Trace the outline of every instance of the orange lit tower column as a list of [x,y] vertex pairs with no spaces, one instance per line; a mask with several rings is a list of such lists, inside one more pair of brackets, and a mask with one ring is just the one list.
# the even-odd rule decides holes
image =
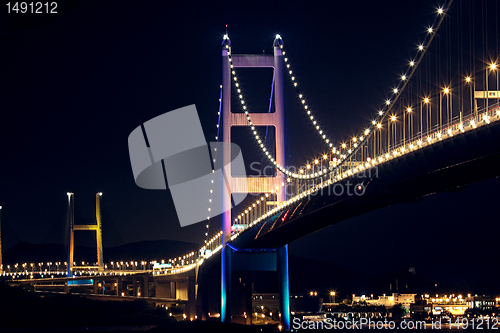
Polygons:
[[67,193],[68,199],[68,222],[69,226],[68,231],[69,232],[68,237],[68,249],[67,270],[67,276],[72,278],[73,272],[74,238],[74,194],[70,192]]
[[[231,65],[235,68],[241,67],[252,68],[273,68],[275,84],[274,95],[275,113],[253,113],[248,110],[253,126],[274,126],[276,142],[276,163],[282,166],[286,165],[285,157],[284,98],[284,63],[281,48],[283,42],[280,36],[276,36],[274,43],[274,55],[231,55],[231,40],[225,35],[222,44],[222,130],[221,141],[231,143],[231,126],[249,126],[246,113],[233,113],[231,109]],[[224,174],[231,186],[222,190],[222,204],[224,213],[222,215],[221,229],[223,233],[222,237],[221,266],[221,321],[230,323],[231,267],[231,248],[226,244],[230,241],[231,233],[231,194],[242,193],[269,193],[286,181],[285,177],[277,169],[277,175],[273,177],[233,177],[229,171]],[[222,159],[224,167],[231,164],[231,152],[222,150]],[[282,261],[286,259],[286,264],[279,266],[287,269],[287,248],[284,248],[280,257]],[[286,201],[286,194],[284,190],[278,192],[277,201]],[[282,287],[287,289],[286,296],[288,302],[288,272],[286,272],[286,282]]]
[[97,255],[97,261],[99,269],[99,271],[103,271],[104,269],[103,257],[102,236],[101,210],[100,208],[101,206],[102,192],[98,192],[96,195],[96,233]]
[[101,219],[101,215],[100,208],[101,204],[102,192],[98,192],[96,195],[96,224],[86,225],[75,225],[74,220],[74,194],[68,192],[68,218],[69,230],[68,253],[67,275],[71,278],[73,271],[74,247],[74,230],[92,230],[96,232],[97,258],[98,270],[103,271],[104,267],[103,258],[102,235]]

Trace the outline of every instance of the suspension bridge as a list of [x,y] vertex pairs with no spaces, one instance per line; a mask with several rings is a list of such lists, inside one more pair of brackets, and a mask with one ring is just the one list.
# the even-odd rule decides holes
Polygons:
[[[297,76],[292,54],[287,53],[283,38],[277,34],[273,42],[274,54],[235,54],[228,33],[222,39],[222,81],[220,92],[216,142],[231,142],[231,128],[237,126],[248,128],[255,141],[255,146],[274,169],[273,176],[239,177],[227,174],[230,191],[211,189],[207,196],[206,240],[198,250],[173,258],[151,262],[104,262],[102,248],[100,205],[102,193],[96,195],[96,225],[74,225],[74,194],[68,193],[69,248],[67,262],[27,263],[2,264],[2,274],[12,280],[33,285],[38,289],[68,291],[76,285],[92,285],[96,296],[106,287],[118,298],[148,298],[158,304],[186,303],[185,318],[204,319],[215,316],[226,322],[235,321],[251,324],[251,278],[248,271],[277,271],[280,291],[280,319],[283,330],[290,330],[290,304],[288,286],[288,243],[333,224],[367,212],[398,203],[413,202],[433,193],[451,190],[470,183],[500,176],[497,166],[500,155],[500,107],[498,41],[498,22],[475,20],[469,8],[456,9],[452,18],[449,13],[455,4],[449,0],[445,6],[436,9],[434,22],[426,28],[424,40],[417,44],[412,56],[380,107],[360,121],[358,134],[342,139],[329,134],[328,126],[320,123]],[[286,88],[294,92],[304,118],[316,132],[322,154],[298,167],[287,164],[285,117],[287,112],[285,98]],[[240,68],[264,68],[273,69],[272,93],[275,112],[257,113],[252,108],[239,75]],[[95,230],[97,243],[97,261],[95,265],[78,265],[74,260],[73,233],[78,230]],[[222,193],[223,207],[231,207],[231,196],[240,193],[252,194],[245,204],[224,211],[221,225],[210,224],[213,192]],[[215,147],[211,157],[226,166],[231,160],[231,152]],[[267,130],[273,126],[275,144],[268,145]],[[155,284],[155,295],[149,295],[149,284]]]

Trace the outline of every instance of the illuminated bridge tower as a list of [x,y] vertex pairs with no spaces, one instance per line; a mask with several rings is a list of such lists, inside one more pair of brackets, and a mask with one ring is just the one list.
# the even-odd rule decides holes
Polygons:
[[102,192],[98,192],[96,195],[96,224],[86,225],[74,225],[74,193],[68,192],[68,218],[69,230],[68,253],[67,272],[67,276],[70,277],[73,275],[74,265],[73,267],[74,251],[74,230],[94,230],[96,233],[97,257],[97,267],[93,267],[100,271],[104,271],[103,254],[102,239],[101,216],[100,208],[101,202]]
[[[273,44],[275,55],[232,55],[230,39],[225,35],[222,45],[222,142],[231,142],[231,126],[250,126],[245,113],[233,113],[231,109],[231,65],[235,68],[273,68],[275,84],[274,93],[275,113],[251,113],[252,126],[274,126],[276,142],[276,164],[286,166],[285,155],[284,72],[284,61],[281,48],[283,41],[278,34]],[[222,239],[221,276],[221,321],[226,322],[231,321],[231,260],[241,262],[246,254],[238,253],[229,246],[231,235],[231,209],[223,212],[221,229],[223,233]],[[225,174],[230,185],[230,192],[224,187],[222,202],[223,207],[231,207],[231,195],[239,193],[269,193],[287,180],[277,169],[277,175],[273,177],[233,177],[229,171]],[[275,267],[279,274],[280,284],[280,310],[282,317],[284,330],[290,330],[290,316],[288,278],[288,246],[286,245],[274,252],[272,261],[276,263]],[[223,150],[223,166],[229,165],[231,160],[231,153]],[[287,200],[285,191],[279,191],[277,198],[278,202]],[[258,266],[253,270],[260,270]]]

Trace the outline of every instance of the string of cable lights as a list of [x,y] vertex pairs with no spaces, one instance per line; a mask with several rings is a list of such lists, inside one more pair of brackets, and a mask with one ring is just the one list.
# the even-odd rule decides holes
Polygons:
[[[280,45],[288,73],[305,112],[325,144],[332,149],[332,153],[339,155],[338,163],[331,169],[325,169],[309,174],[294,173],[278,163],[276,161],[263,142],[252,122],[246,101],[243,96],[242,90],[232,62],[231,51],[229,45],[225,45],[228,50],[228,57],[230,64],[233,82],[242,108],[245,114],[252,133],[256,142],[268,160],[281,172],[290,178],[299,179],[316,179],[333,173],[335,174],[342,165],[350,160],[373,134],[375,129],[380,129],[382,122],[389,114],[404,90],[407,84],[417,69],[446,15],[453,1],[454,0],[450,0],[446,5],[437,9],[437,15],[432,25],[427,28],[427,35],[422,43],[417,45],[418,53],[409,63],[405,73],[401,75],[399,82],[392,91],[393,99],[386,99],[384,107],[378,111],[372,123],[359,135],[353,137],[353,144],[348,148],[346,144],[334,145],[332,141],[323,130],[314,116],[313,112],[306,102],[304,95],[299,89],[299,85],[293,73],[288,57],[281,42]],[[223,39],[229,39],[227,33]],[[280,34],[275,37],[281,39]]]
[[[215,171],[213,168],[212,170],[211,187],[209,192],[208,207],[208,214],[207,218],[205,235],[204,244],[206,244],[209,242],[208,238],[209,234],[210,220],[212,206],[212,202],[213,196]],[[219,141],[219,133],[221,116],[222,96],[222,85],[220,85],[219,90],[219,97],[218,120],[216,130],[215,140],[217,144]],[[217,160],[218,152],[215,146],[212,154],[213,158],[212,165],[215,166]]]

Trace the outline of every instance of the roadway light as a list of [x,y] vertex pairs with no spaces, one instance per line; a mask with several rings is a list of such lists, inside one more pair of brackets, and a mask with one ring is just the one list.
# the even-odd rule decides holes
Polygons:
[[467,83],[471,82],[471,77],[466,77],[465,81],[466,79],[466,82],[469,82]]
[[449,88],[444,88],[443,92],[446,94],[450,93],[449,92]]
[[391,117],[391,121],[396,121],[396,116],[394,115],[392,116]]
[[496,64],[494,63],[493,63],[490,65],[490,69],[493,70],[497,69],[496,68]]
[[424,103],[429,103],[430,99],[429,101],[429,98],[425,98],[424,101]]

